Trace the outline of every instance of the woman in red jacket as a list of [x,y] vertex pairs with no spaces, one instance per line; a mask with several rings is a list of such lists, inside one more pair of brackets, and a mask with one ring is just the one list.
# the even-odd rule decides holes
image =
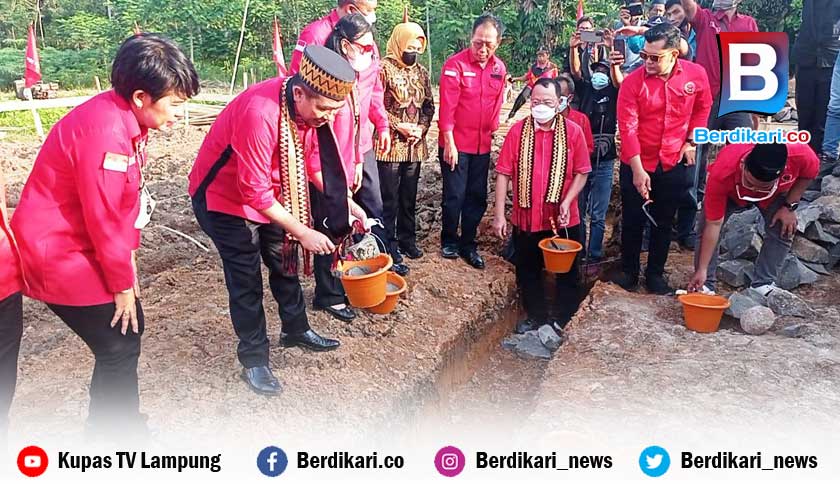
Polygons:
[[145,424],[139,410],[137,367],[144,324],[143,312],[140,304],[135,259],[140,240],[140,231],[148,222],[154,203],[145,187],[147,131],[173,124],[182,104],[199,91],[198,77],[192,64],[171,40],[152,34],[139,34],[128,39],[120,46],[112,66],[111,81],[113,89],[100,94],[71,111],[54,126],[39,153],[11,223],[18,240],[27,287],[26,296],[43,301],[91,348],[96,360],[91,382],[88,428],[95,433],[112,430],[144,432]]
[[9,227],[5,195],[5,179],[0,171],[0,448],[3,448],[8,427],[8,414],[16,386],[17,363],[22,333],[22,294],[23,282],[21,277],[19,257],[14,237]]

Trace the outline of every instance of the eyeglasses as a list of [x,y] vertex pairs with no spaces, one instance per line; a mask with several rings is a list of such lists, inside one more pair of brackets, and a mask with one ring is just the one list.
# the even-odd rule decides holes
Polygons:
[[650,60],[656,63],[660,62],[661,59],[665,58],[671,54],[671,52],[664,54],[651,54],[641,51],[639,54],[640,58],[645,61]]
[[482,41],[478,40],[475,40],[471,41],[473,47],[477,49],[482,49],[480,48],[485,47],[489,50],[492,50],[496,48],[496,43],[494,42]]
[[352,44],[358,48],[363,54],[372,53],[374,49],[374,45],[372,44],[364,45],[357,42],[352,42]]
[[[736,196],[740,199],[747,202],[755,203],[767,200],[773,197],[778,189],[779,183],[779,179],[776,180],[771,188],[766,190],[764,189],[747,186],[744,182],[746,181],[746,168],[742,163],[742,174],[740,183],[736,183]],[[742,196],[740,192],[741,187],[756,193],[762,194],[764,196],[756,197]]]

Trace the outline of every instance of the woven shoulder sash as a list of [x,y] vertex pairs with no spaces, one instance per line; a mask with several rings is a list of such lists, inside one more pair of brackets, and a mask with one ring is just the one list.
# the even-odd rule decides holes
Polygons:
[[[549,178],[546,192],[545,203],[556,204],[560,202],[564,182],[566,177],[568,157],[566,124],[562,115],[558,113],[555,119],[553,145]],[[517,203],[520,208],[531,208],[532,203],[533,177],[535,145],[535,131],[533,117],[528,117],[524,123],[520,140],[520,149],[518,163],[518,198]]]
[[[288,79],[286,79],[281,89],[279,129],[278,155],[281,183],[281,205],[297,220],[308,227],[312,227],[310,209],[310,204],[305,162],[302,145],[297,133],[297,129],[291,118],[287,104],[286,96]],[[287,238],[291,239],[291,235],[287,233]]]

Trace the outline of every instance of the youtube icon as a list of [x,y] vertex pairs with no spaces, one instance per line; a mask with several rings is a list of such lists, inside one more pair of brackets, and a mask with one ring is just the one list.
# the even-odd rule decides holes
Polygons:
[[21,450],[18,456],[17,465],[21,473],[29,477],[37,477],[41,475],[46,471],[48,464],[48,457],[45,451],[41,448],[37,446],[30,446]]

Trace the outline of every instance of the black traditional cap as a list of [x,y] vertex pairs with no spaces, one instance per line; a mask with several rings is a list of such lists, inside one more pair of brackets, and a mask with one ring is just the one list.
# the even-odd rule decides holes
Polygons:
[[537,54],[541,54],[543,53],[547,54],[551,54],[550,53],[549,49],[545,46],[540,46],[537,50]]
[[304,50],[300,66],[299,75],[304,84],[318,94],[337,101],[344,100],[351,91],[356,78],[356,73],[345,59],[335,52],[325,47],[318,45],[309,45]]
[[645,26],[651,28],[661,24],[667,24],[669,23],[667,19],[663,16],[656,16],[649,18],[645,24]]
[[773,144],[757,144],[746,157],[744,162],[749,173],[759,180],[766,182],[772,182],[779,178],[784,170],[787,162],[788,153],[786,145],[775,143]]
[[652,0],[650,3],[651,6],[656,5],[664,5],[666,4],[666,0]]

